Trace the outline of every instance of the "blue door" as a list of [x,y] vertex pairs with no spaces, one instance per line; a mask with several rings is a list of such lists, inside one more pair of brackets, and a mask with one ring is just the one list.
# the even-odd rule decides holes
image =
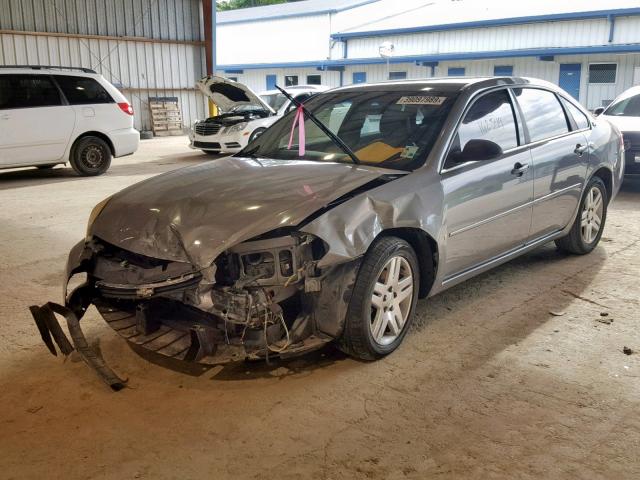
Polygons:
[[494,65],[494,76],[512,76],[513,74],[513,66],[500,66],[496,65],[495,67]]
[[277,75],[273,74],[269,74],[267,75],[266,76],[266,90],[274,90],[277,82]]
[[559,82],[559,86],[571,95],[577,100],[579,100],[581,77],[581,64],[560,64]]
[[353,72],[353,84],[366,83],[367,79],[367,77],[366,72]]

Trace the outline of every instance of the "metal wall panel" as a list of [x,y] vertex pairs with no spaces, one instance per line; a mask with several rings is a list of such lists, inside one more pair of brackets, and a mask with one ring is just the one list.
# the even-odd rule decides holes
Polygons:
[[[0,64],[60,65],[94,69],[121,90],[134,106],[136,129],[147,130],[151,128],[148,98],[156,96],[175,96],[179,98],[185,126],[207,115],[207,103],[205,98],[195,87],[195,82],[205,74],[204,49],[201,42],[200,13],[200,0],[0,0]],[[128,37],[119,40],[112,37]]]
[[271,69],[266,69],[244,70],[244,74],[224,74],[228,77],[230,76],[236,78],[241,82],[245,84],[255,91],[260,92],[266,90],[266,75],[277,75],[276,83],[280,86],[284,86],[284,75],[298,75],[299,79],[299,84],[306,84],[306,75],[321,75],[321,81],[323,85],[334,87],[339,86],[339,82],[340,76],[339,72],[331,71],[319,71],[314,68],[275,68]]
[[112,36],[138,36],[156,39],[169,40],[202,41],[200,25],[200,0],[0,0],[0,29],[60,33]]
[[[423,33],[407,35],[392,35],[383,38],[377,37],[352,39],[348,41],[348,58],[360,58],[377,57],[379,45],[383,41],[389,41],[395,44],[395,52],[397,56],[462,52],[514,50],[522,49],[601,45],[608,45],[609,29],[609,22],[605,19],[553,22],[486,28],[480,28]],[[640,42],[640,16],[616,20],[616,28],[624,31],[619,35],[625,39],[617,43]],[[627,24],[634,24],[634,28]],[[335,48],[333,54],[337,53]]]

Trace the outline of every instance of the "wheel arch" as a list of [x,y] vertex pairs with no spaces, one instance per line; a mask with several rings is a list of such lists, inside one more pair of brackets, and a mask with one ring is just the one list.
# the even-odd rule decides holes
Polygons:
[[589,179],[589,181],[594,177],[598,177],[604,182],[606,190],[607,196],[607,202],[611,202],[613,191],[613,173],[607,166],[601,166],[595,170]]
[[395,236],[404,240],[412,247],[415,252],[418,259],[420,271],[420,275],[419,298],[426,298],[432,288],[438,268],[438,256],[439,252],[437,242],[428,233],[421,229],[408,227],[400,228],[392,228],[384,230],[380,233],[376,239],[383,237]]
[[70,149],[69,154],[69,158],[72,159],[75,152],[75,149],[79,141],[87,137],[94,136],[99,138],[103,140],[108,146],[111,153],[112,157],[115,157],[115,149],[113,143],[109,137],[105,134],[101,132],[95,131],[87,131],[79,135],[74,141]]

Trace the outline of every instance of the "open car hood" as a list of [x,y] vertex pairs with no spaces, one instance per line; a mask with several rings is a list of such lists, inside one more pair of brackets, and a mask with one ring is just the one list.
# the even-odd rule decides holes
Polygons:
[[225,111],[229,111],[233,107],[241,105],[253,105],[265,109],[273,114],[277,113],[254,92],[244,84],[221,77],[217,76],[208,76],[203,78],[196,83],[197,87],[220,108]]
[[390,173],[406,173],[369,166],[307,161],[291,161],[229,157],[160,175],[127,188],[111,197],[89,229],[89,234],[121,248],[150,257],[176,261],[189,261],[200,269],[209,266],[221,252],[241,242],[282,227],[295,226],[334,200],[377,178]]

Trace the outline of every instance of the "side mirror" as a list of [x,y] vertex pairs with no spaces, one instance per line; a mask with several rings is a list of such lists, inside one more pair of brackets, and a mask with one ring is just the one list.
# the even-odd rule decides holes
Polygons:
[[605,108],[603,107],[599,107],[595,109],[593,113],[594,113],[595,116],[599,116],[600,115],[604,112]]
[[494,159],[500,157],[503,153],[502,148],[497,144],[491,141],[483,139],[472,139],[467,142],[460,156],[459,162],[476,161],[485,161]]

